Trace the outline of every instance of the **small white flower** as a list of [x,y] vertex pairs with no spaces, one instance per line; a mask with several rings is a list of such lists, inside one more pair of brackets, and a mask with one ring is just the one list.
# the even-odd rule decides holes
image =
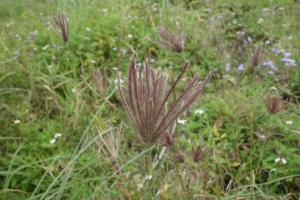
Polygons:
[[125,55],[129,52],[125,49],[121,49],[120,52],[121,50],[122,55]]
[[90,32],[92,30],[88,27],[86,27],[86,31]]
[[271,42],[272,41],[269,40],[265,41],[265,44],[271,44]]
[[289,120],[287,120],[286,123],[288,125],[292,125],[293,123],[293,121]]
[[260,133],[256,133],[257,138],[261,140],[266,140],[266,136],[265,135]]
[[269,171],[274,172],[278,171],[277,170],[276,168],[273,168]]
[[60,133],[56,133],[54,136],[54,138],[58,138],[62,136],[62,134]]
[[245,34],[245,32],[243,31],[238,31],[237,30],[236,35],[240,36],[244,36]]
[[132,34],[128,34],[127,37],[129,39],[130,39],[134,36]]
[[77,92],[76,88],[72,88],[71,90],[73,93],[77,93]]
[[187,121],[188,120],[182,119],[178,119],[177,122],[179,124],[185,124]]
[[105,8],[101,10],[103,11],[102,12],[106,14],[108,11],[109,10]]
[[153,58],[152,58],[148,61],[151,63],[155,63],[157,61]]
[[287,165],[287,160],[286,159],[282,157],[279,157],[275,159],[275,163],[279,163],[279,162],[285,165],[286,163]]
[[120,82],[120,85],[122,85],[124,81],[121,79],[115,79],[114,82],[117,86]]
[[139,189],[143,188],[143,183],[141,183],[136,186],[138,186],[138,190],[141,190]]
[[50,144],[54,144],[56,141],[55,137],[54,139],[53,137],[50,141]]
[[91,62],[92,64],[96,64],[97,62],[96,61],[92,59]]
[[196,115],[201,115],[205,113],[205,111],[201,109],[197,109],[195,112]]
[[22,122],[18,119],[16,119],[15,121],[14,119],[14,124],[20,124]]
[[228,72],[231,70],[231,64],[229,63],[228,62],[225,66],[225,71]]
[[137,63],[137,67],[140,68],[141,68],[143,64],[141,63]]
[[35,37],[38,33],[38,31],[36,30],[32,32],[29,32],[29,36],[31,37]]
[[145,179],[150,180],[152,179],[152,175],[147,175],[145,178]]
[[264,20],[265,19],[261,18],[258,20],[258,24],[262,24],[260,23],[264,22]]
[[20,35],[18,34],[15,35],[16,39],[21,40],[22,39]]
[[47,44],[48,45],[45,45],[42,49],[42,50],[46,50],[51,46]]
[[117,51],[117,47],[113,47],[112,49],[113,51]]

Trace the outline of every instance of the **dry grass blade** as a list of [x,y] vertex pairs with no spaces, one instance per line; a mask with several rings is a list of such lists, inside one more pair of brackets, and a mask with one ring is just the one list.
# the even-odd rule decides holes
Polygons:
[[92,75],[92,79],[97,90],[101,96],[101,97],[105,97],[107,94],[108,85],[107,76],[107,71],[104,69],[96,68],[98,69],[93,70]]
[[69,27],[68,20],[66,16],[62,11],[61,13],[59,13],[55,16],[52,18],[51,23],[54,29],[58,35],[62,38],[65,43],[67,43],[69,39]]
[[159,28],[158,26],[157,32],[159,36],[158,44],[162,47],[175,52],[180,53],[184,50],[184,47],[185,41],[184,37],[174,33],[166,27],[164,26],[160,26]]
[[183,70],[179,75],[173,84],[169,87],[167,80],[168,79],[167,75],[150,68],[148,62],[144,62],[143,67],[137,67],[135,57],[134,57],[129,68],[128,83],[127,87],[121,86],[121,79],[119,75],[118,80],[118,88],[121,98],[122,103],[131,121],[134,128],[142,140],[146,143],[154,144],[158,143],[168,147],[172,145],[174,137],[173,135],[177,118],[192,104],[203,90],[205,86],[210,79],[212,74],[209,74],[203,82],[204,83],[199,83],[199,78],[196,76],[190,80],[185,88],[171,104],[169,100],[170,97],[189,66],[189,62],[185,64]]
[[[116,132],[110,131],[105,135],[100,137],[98,141],[97,142],[97,146],[99,150],[100,153],[101,151],[101,155],[110,163],[112,163],[116,162],[119,154],[120,144],[121,139],[122,123],[120,127]],[[99,133],[102,131],[98,131]]]

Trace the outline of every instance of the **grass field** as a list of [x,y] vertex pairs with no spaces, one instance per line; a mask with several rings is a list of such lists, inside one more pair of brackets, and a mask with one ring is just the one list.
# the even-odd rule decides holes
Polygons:
[[[300,1],[290,0],[145,0],[0,0],[0,199],[8,200],[19,199],[78,199],[83,200],[104,199],[299,199],[300,194],[300,64]],[[167,147],[156,143],[145,143],[132,126],[121,102],[117,84],[117,74],[121,73],[122,80],[127,81],[128,69],[135,54],[138,66],[148,58],[151,67],[168,76],[170,85],[182,70],[185,62],[189,61],[190,65],[170,99],[178,97],[193,75],[199,75],[202,81],[210,71],[214,74],[197,100],[177,119],[172,144]],[[181,51],[163,46],[159,41],[158,27],[165,27],[185,41]],[[59,13],[64,13],[69,33],[61,36],[52,21]]]

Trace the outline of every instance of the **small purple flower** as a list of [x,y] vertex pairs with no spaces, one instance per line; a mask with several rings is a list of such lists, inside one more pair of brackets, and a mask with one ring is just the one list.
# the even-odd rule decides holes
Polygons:
[[276,54],[280,54],[281,52],[281,50],[275,48],[274,47],[271,51]]
[[274,75],[274,71],[270,70],[269,69],[268,73],[271,77],[272,76]]
[[290,58],[291,57],[291,53],[289,52],[285,52],[284,55],[285,58]]
[[271,69],[272,70],[276,70],[277,69],[274,64],[273,61],[264,61],[261,66],[263,67],[267,67]]
[[245,65],[243,64],[239,64],[237,70],[241,72],[242,71],[244,71],[245,67]]
[[268,66],[273,65],[273,62],[271,61],[264,61],[262,64],[263,67],[270,67]]
[[295,60],[290,58],[281,58],[281,62],[285,63],[287,66],[296,66],[296,64],[297,64]]

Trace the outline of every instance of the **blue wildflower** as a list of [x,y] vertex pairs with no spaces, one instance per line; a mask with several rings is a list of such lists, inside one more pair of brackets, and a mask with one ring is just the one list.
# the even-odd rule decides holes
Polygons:
[[270,70],[269,69],[268,73],[271,77],[272,76],[274,75],[274,71]]
[[282,52],[278,49],[273,48],[271,51],[276,54],[280,54]]
[[289,52],[285,52],[284,55],[285,58],[290,58],[291,57],[291,53]]
[[285,63],[287,66],[296,66],[296,61],[294,59],[288,58],[281,58],[281,62]]
[[244,71],[245,67],[245,65],[243,64],[239,64],[237,70],[240,71]]
[[267,67],[273,70],[276,70],[276,68],[273,62],[274,61],[264,61],[261,66],[263,67]]

